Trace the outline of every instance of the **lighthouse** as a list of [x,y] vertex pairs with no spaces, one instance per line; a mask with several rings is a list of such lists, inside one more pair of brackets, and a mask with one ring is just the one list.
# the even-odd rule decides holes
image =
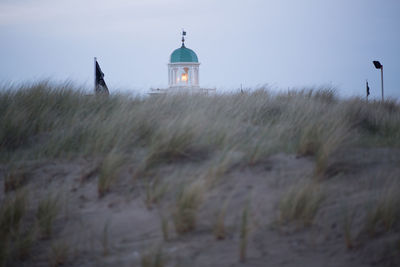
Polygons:
[[169,89],[183,90],[199,89],[199,68],[200,64],[197,57],[196,53],[192,50],[186,47],[185,40],[186,33],[184,30],[182,33],[182,43],[180,48],[174,50],[170,56],[170,59],[168,65],[168,73]]

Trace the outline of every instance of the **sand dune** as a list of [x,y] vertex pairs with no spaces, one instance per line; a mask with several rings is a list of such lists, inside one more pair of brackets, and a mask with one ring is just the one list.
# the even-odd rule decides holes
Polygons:
[[[25,120],[31,125],[21,125],[10,133],[2,130],[0,178],[1,214],[1,263],[5,266],[295,266],[398,266],[400,262],[400,180],[399,106],[395,103],[370,103],[369,109],[360,99],[340,100],[327,91],[302,91],[274,95],[267,91],[209,97],[180,95],[146,99],[122,99],[117,96],[103,99],[83,98],[65,91],[57,97],[57,88],[46,91],[43,87],[25,89],[31,100],[39,93],[43,102],[21,106],[11,104],[22,100],[23,96],[2,94],[1,101],[6,104],[1,111],[2,124],[10,128],[10,115],[20,123]],[[28,119],[33,113],[40,122]]]

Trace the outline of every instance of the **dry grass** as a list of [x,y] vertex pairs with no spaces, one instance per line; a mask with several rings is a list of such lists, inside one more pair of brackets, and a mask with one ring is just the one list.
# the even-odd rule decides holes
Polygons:
[[286,194],[284,194],[279,203],[279,217],[278,221],[281,223],[286,223],[295,222],[301,225],[306,226],[311,225],[315,216],[318,211],[321,204],[324,198],[324,195],[319,185],[315,183],[306,183],[295,186],[289,190]]
[[167,218],[163,215],[161,217],[161,227],[164,241],[168,241],[169,239],[169,222]]
[[170,125],[166,125],[156,133],[150,143],[148,155],[146,159],[146,168],[150,168],[161,163],[174,161],[183,159],[191,156],[192,143],[194,142],[194,135],[191,128],[185,123],[179,123],[172,121]]
[[66,265],[70,252],[70,248],[67,243],[66,243],[62,241],[56,241],[51,244],[49,255],[49,264],[51,267],[55,267],[59,266]]
[[230,200],[230,198],[229,198],[225,200],[221,207],[218,211],[214,225],[213,230],[214,235],[217,240],[221,240],[225,239],[226,235],[227,235],[227,231],[225,223],[225,218],[227,210]]
[[106,221],[108,222],[105,222],[102,233],[101,240],[100,240],[103,250],[103,256],[105,256],[109,255],[110,251],[110,243],[109,239],[110,235],[109,233],[110,221]]
[[2,204],[0,212],[1,215],[0,220],[0,228],[2,232],[17,231],[21,224],[22,219],[25,214],[27,207],[27,203],[26,192],[17,192],[16,196],[6,198]]
[[139,149],[144,149],[144,165],[147,170],[159,165],[179,160],[199,161],[212,157],[222,151],[228,151],[242,153],[244,162],[254,164],[277,152],[293,152],[303,155],[314,155],[318,162],[316,172],[319,175],[325,171],[330,156],[343,147],[363,143],[382,145],[400,146],[400,124],[399,105],[391,100],[382,104],[372,102],[367,106],[361,99],[337,100],[333,89],[326,89],[291,91],[284,93],[272,93],[263,88],[250,93],[218,95],[210,97],[191,95],[169,95],[142,99],[118,95],[107,98],[85,96],[81,88],[75,88],[70,84],[54,85],[48,82],[44,82],[11,90],[6,88],[0,92],[0,101],[3,105],[0,111],[0,145],[2,152],[0,158],[6,161],[25,158],[53,158],[77,155],[102,155],[106,158],[108,154],[128,155]]
[[0,211],[0,266],[7,265],[7,262],[13,259],[23,259],[28,256],[33,240],[33,232],[24,231],[23,226],[23,219],[26,213],[27,207],[27,195],[25,191],[21,191],[12,196],[7,197],[1,204]]
[[246,261],[246,255],[248,239],[249,227],[249,207],[248,202],[243,210],[241,218],[240,233],[240,244],[239,255],[239,259],[242,263]]
[[197,181],[192,184],[185,187],[178,195],[175,206],[173,212],[173,218],[175,229],[178,234],[183,234],[194,230],[196,226],[196,220],[197,212],[202,200],[204,192],[204,185],[201,181]]
[[163,183],[161,183],[158,179],[154,179],[156,180],[150,181],[148,180],[145,185],[146,195],[146,197],[145,202],[148,209],[152,209],[154,204],[157,204],[161,199],[164,195],[168,189],[167,184]]
[[[30,183],[29,173],[14,166],[26,160],[43,160],[86,158],[100,163],[80,176],[82,182],[98,175],[97,188],[99,197],[103,197],[115,187],[122,175],[131,170],[137,179],[144,178],[145,192],[141,192],[148,208],[168,206],[164,202],[174,200],[171,220],[178,234],[188,233],[196,228],[198,212],[204,197],[205,189],[216,189],[231,172],[256,166],[265,162],[272,155],[279,153],[295,154],[308,157],[315,162],[315,178],[327,177],[334,166],[331,161],[347,149],[359,147],[380,147],[400,148],[400,104],[389,99],[383,103],[371,101],[367,105],[363,99],[339,99],[331,88],[295,90],[276,93],[264,88],[241,94],[234,93],[209,96],[183,94],[141,98],[123,95],[113,95],[106,97],[87,96],[83,88],[78,88],[68,83],[61,84],[41,83],[0,89],[0,163],[5,166],[4,179],[4,191],[6,196],[1,200],[0,237],[0,265],[4,265],[16,258],[26,258],[35,242],[51,242],[47,240],[36,241],[35,218],[42,237],[52,237],[54,221],[58,213],[57,200],[52,196],[39,202],[36,212],[32,210],[31,221],[25,221],[27,205],[20,188]],[[313,179],[321,183],[300,184],[287,192],[279,202],[279,222],[311,225],[323,202],[324,196],[321,187],[325,181],[321,179]],[[398,231],[399,211],[398,187],[393,187],[372,201],[365,220],[365,229],[372,234]],[[163,170],[167,176],[181,167],[185,170],[185,177],[177,177],[185,186],[176,193],[172,189],[167,192],[163,183],[155,179]],[[245,260],[248,235],[248,214],[247,207],[242,214],[240,241],[240,258]],[[226,208],[223,204],[214,227],[214,235],[218,240],[226,237],[225,217]],[[344,231],[347,247],[354,247],[353,222],[350,214],[344,222]],[[142,266],[161,266],[165,265],[155,251],[148,261],[144,255]],[[164,240],[169,240],[167,217],[162,217],[161,224]],[[102,243],[108,248],[108,232],[105,227]]]
[[120,169],[123,165],[125,159],[122,155],[111,152],[111,153],[106,156],[101,165],[99,173],[98,184],[98,193],[99,197],[103,197],[106,193],[110,191],[111,187],[116,181],[117,180]]
[[16,190],[20,188],[27,183],[29,172],[23,169],[19,166],[18,167],[14,166],[9,169],[6,173],[4,179],[4,192],[7,193],[7,192]]
[[27,230],[13,231],[8,234],[4,236],[5,233],[1,233],[0,240],[0,266],[6,265],[9,263],[27,260],[30,257],[32,248],[37,240],[35,227]]
[[317,177],[323,175],[327,169],[328,161],[333,154],[348,144],[349,140],[350,128],[346,126],[346,122],[339,120],[332,120],[329,118],[324,118],[322,115],[321,118],[315,119],[315,121],[308,123],[302,130],[298,147],[298,154],[315,156],[316,161],[315,174]]
[[53,232],[53,224],[56,217],[59,212],[59,200],[60,199],[50,194],[47,196],[39,202],[37,209],[36,216],[39,227],[42,234],[42,238],[47,239],[51,237]]
[[367,214],[365,224],[365,230],[371,235],[375,235],[376,233],[387,232],[394,230],[394,228],[399,226],[400,218],[400,186],[397,180],[386,187],[384,191],[380,193],[378,198],[370,203]]
[[167,261],[162,249],[162,247],[163,246],[159,245],[155,247],[150,249],[149,249],[141,254],[141,267],[161,267],[166,266]]
[[353,212],[351,212],[346,208],[343,213],[343,229],[345,241],[347,249],[353,249],[355,245],[354,243],[353,228],[355,214],[354,210]]
[[214,155],[213,159],[210,164],[203,169],[205,169],[202,175],[206,183],[205,185],[207,188],[211,188],[217,185],[220,180],[223,176],[229,172],[230,168],[236,164],[242,161],[242,154],[238,157],[235,152],[234,147],[232,147],[225,150],[225,149]]

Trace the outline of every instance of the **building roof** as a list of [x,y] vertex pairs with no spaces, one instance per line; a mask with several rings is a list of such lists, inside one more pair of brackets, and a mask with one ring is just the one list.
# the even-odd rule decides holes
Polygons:
[[198,62],[198,59],[196,53],[192,50],[188,48],[187,49],[183,43],[182,46],[179,48],[173,51],[173,52],[170,57],[170,63],[187,62]]

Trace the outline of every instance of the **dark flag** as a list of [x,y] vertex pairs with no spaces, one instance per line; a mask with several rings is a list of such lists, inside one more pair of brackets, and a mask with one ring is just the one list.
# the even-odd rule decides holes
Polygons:
[[100,67],[96,59],[95,60],[95,92],[96,94],[103,93],[107,95],[109,95],[109,91],[104,79],[104,73],[102,72]]
[[367,98],[370,94],[370,89],[368,83],[368,81],[366,81],[366,90]]
[[184,45],[185,39],[184,37],[186,36],[186,30],[185,32],[182,28],[182,47],[186,46]]

